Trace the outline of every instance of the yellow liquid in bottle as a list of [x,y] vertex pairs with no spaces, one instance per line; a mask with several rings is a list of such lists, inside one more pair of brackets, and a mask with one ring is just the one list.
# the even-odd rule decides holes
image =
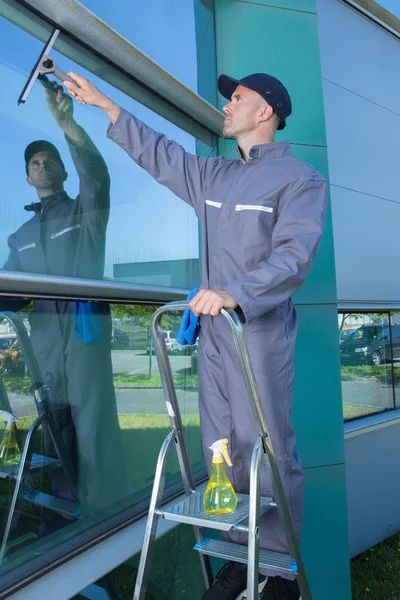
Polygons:
[[20,460],[21,454],[17,443],[14,429],[7,427],[5,431],[3,439],[0,444],[0,465],[7,466],[18,464]]
[[223,465],[212,465],[212,472],[204,494],[204,507],[206,511],[211,514],[226,514],[234,512],[237,505],[237,497],[232,485],[226,473],[225,466]]

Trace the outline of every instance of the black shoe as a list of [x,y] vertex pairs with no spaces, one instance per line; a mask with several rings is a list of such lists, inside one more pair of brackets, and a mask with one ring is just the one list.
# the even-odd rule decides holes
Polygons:
[[206,591],[201,600],[236,600],[238,596],[247,586],[247,565],[230,561],[229,561],[219,571],[212,586]]
[[300,591],[296,580],[288,580],[278,576],[274,577],[268,577],[267,583],[261,596],[261,600],[300,600]]
[[[202,600],[239,600],[242,598],[246,598],[247,578],[247,565],[230,561],[229,560],[221,569],[218,573],[212,586],[205,593],[202,598]],[[261,592],[264,586],[265,576],[259,575],[259,591]]]

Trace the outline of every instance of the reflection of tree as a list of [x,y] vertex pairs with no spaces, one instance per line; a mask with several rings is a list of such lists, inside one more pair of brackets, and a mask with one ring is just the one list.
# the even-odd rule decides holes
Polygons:
[[[150,329],[151,319],[158,306],[141,304],[112,304],[111,307],[112,317],[123,320],[134,318],[135,323],[138,327]],[[163,316],[162,321],[162,325],[163,329],[171,329],[176,332],[179,327],[182,314],[176,311],[171,311]]]
[[[361,318],[368,316],[368,317],[372,324],[383,324],[385,317],[389,320],[389,313],[341,313],[342,319],[339,328],[339,339],[342,333],[346,320],[353,319],[357,321]],[[398,314],[400,318],[400,312],[393,314]]]
[[342,313],[342,318],[339,329],[339,338],[341,334],[344,327],[344,326],[346,319],[350,318],[350,317],[355,319],[357,322],[362,315],[362,313]]

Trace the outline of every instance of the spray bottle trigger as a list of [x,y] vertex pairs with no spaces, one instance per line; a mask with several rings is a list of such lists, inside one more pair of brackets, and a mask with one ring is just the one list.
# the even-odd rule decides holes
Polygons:
[[221,452],[228,466],[232,467],[232,463],[229,455],[227,446],[228,442],[228,440],[226,439],[222,439],[221,442]]

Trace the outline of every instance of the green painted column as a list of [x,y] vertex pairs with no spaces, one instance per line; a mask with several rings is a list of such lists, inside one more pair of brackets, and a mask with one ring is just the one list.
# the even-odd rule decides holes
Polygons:
[[[294,298],[299,317],[299,331],[296,349],[296,371],[293,420],[298,434],[298,448],[305,471],[305,507],[302,550],[314,600],[349,600],[351,596],[350,585],[344,455],[344,441],[337,322],[336,290],[331,215],[329,210],[323,238],[315,265],[308,279]],[[293,104],[293,113],[285,130],[278,133],[277,140],[289,139],[294,154],[312,165],[328,178],[328,170],[316,8],[315,0],[215,0],[217,71],[239,78],[254,72],[267,72],[281,79],[289,90]],[[221,139],[220,153],[235,158],[235,143]],[[219,108],[223,106],[223,99],[219,97]]]

